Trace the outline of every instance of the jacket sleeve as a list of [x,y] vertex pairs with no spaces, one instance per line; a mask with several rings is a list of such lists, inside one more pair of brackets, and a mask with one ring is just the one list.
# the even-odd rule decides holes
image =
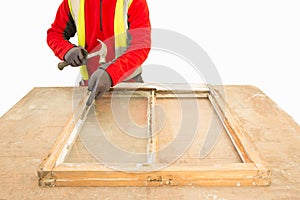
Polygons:
[[64,60],[64,56],[68,50],[69,50],[76,45],[69,42],[69,39],[75,35],[76,31],[76,27],[69,8],[68,4],[68,0],[63,0],[57,11],[55,19],[50,28],[48,29],[47,34],[47,43],[54,53],[59,59]]
[[148,6],[146,0],[133,0],[133,1],[128,11],[128,20],[130,40],[129,45],[126,51],[108,67],[106,71],[108,72],[112,79],[113,85],[115,85],[123,80],[136,70],[146,59],[149,53],[151,46],[151,25],[150,23]]

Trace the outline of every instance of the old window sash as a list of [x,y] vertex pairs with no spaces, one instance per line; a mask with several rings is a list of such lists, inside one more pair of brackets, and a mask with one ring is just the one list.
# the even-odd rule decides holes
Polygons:
[[[116,90],[125,91],[137,88],[141,92],[149,92],[148,109],[153,111],[156,99],[163,98],[174,98],[174,93],[180,98],[203,98],[208,99],[232,142],[242,162],[208,166],[189,166],[171,165],[158,171],[147,171],[139,173],[132,173],[112,170],[99,163],[65,163],[66,157],[78,135],[81,128],[75,125],[80,121],[79,116],[83,107],[87,97],[83,98],[78,107],[77,111],[74,115],[68,122],[54,144],[50,151],[41,163],[38,172],[40,187],[67,186],[160,186],[164,185],[175,186],[184,186],[188,185],[203,186],[265,186],[270,185],[270,170],[261,158],[246,133],[231,112],[230,107],[216,88],[209,85],[193,85],[191,90],[186,90],[183,84],[174,84],[170,85],[171,91],[156,84],[131,84],[121,84]],[[147,149],[147,159],[149,166],[154,163],[158,162],[160,156],[156,154],[159,147],[159,142],[156,134],[152,137],[148,138]],[[151,114],[148,119],[150,129],[154,129],[155,123],[150,124],[154,121],[155,114]]]

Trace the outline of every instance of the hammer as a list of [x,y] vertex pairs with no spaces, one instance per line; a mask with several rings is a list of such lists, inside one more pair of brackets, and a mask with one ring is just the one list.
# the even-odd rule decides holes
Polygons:
[[[98,39],[97,41],[101,44],[101,49],[98,51],[88,54],[86,50],[82,50],[83,55],[85,59],[84,63],[86,63],[87,58],[88,59],[99,55],[100,56],[99,63],[100,64],[106,63],[105,62],[105,58],[107,53],[107,49],[106,45],[102,41]],[[58,63],[58,69],[61,70],[62,70],[69,65],[71,65],[65,61],[62,62]]]

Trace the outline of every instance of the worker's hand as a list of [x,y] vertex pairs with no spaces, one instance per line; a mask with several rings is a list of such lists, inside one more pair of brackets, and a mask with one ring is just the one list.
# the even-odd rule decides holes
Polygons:
[[86,104],[90,106],[94,99],[101,97],[103,93],[109,90],[112,84],[111,78],[107,72],[106,73],[105,68],[100,68],[94,72],[89,80],[88,85],[88,90],[91,91],[91,94]]
[[75,47],[71,48],[66,54],[65,53],[64,60],[72,66],[75,67],[80,66],[82,65],[85,58],[84,54],[83,53],[87,50],[85,50],[81,47]]

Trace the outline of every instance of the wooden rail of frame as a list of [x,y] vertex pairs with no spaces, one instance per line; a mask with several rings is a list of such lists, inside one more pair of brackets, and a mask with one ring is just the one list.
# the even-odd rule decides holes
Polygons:
[[[42,187],[67,186],[164,186],[162,185],[174,186],[267,186],[271,184],[270,175],[270,170],[263,161],[240,124],[233,115],[230,107],[224,99],[224,94],[220,91],[209,85],[193,85],[188,88],[184,85],[178,84],[170,84],[168,87],[155,84],[122,84],[118,87],[105,94],[103,98],[110,95],[113,90],[124,94],[128,91],[134,90],[149,93],[148,100],[148,120],[147,159],[147,163],[141,163],[142,169],[139,173],[114,170],[105,166],[99,162],[85,163],[69,163],[65,162],[66,157],[79,133],[84,122],[79,119],[78,114],[74,114],[67,124],[48,154],[43,160],[38,170],[39,184]],[[159,141],[158,134],[154,134],[156,126],[156,118],[155,108],[156,100],[162,98],[167,99],[174,98],[175,93],[177,98],[203,98],[208,99],[232,142],[241,160],[241,163],[232,163],[213,165],[209,166],[172,164],[157,170],[151,171],[153,165],[160,166],[158,151],[159,147]],[[80,113],[87,97],[85,96],[81,102],[76,113]],[[131,163],[123,164],[122,165],[126,165],[130,168]]]

